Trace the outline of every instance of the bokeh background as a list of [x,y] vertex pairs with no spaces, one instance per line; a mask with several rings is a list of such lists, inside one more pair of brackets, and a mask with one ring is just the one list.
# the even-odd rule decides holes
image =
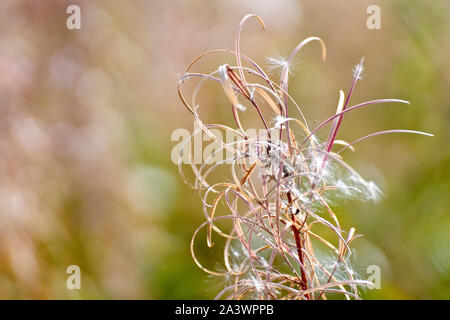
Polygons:
[[[326,42],[328,53],[326,63],[320,62],[318,44],[309,46],[299,55],[290,89],[313,125],[335,112],[339,88],[348,91],[354,66],[364,55],[366,70],[352,99],[353,103],[376,98],[399,98],[411,101],[411,106],[392,105],[370,109],[346,116],[339,137],[351,141],[370,132],[394,128],[423,130],[435,134],[435,138],[407,135],[380,136],[359,144],[355,154],[345,154],[346,160],[367,177],[377,181],[386,196],[378,203],[350,203],[336,208],[343,220],[343,228],[355,227],[365,237],[356,241],[356,270],[364,277],[367,265],[375,264],[381,267],[381,289],[362,293],[366,299],[417,299],[450,298],[450,65],[450,2],[446,0],[425,1],[265,0],[171,0],[125,1],[1,0],[0,5],[0,298],[36,299],[96,299],[100,298],[199,299],[213,298],[221,284],[196,267],[189,254],[189,241],[194,230],[203,220],[200,200],[195,191],[183,184],[176,166],[170,160],[172,146],[171,133],[176,128],[192,129],[192,117],[178,100],[176,90],[177,80],[193,57],[209,49],[234,47],[234,36],[240,19],[247,13],[260,14],[268,28],[264,33],[253,19],[246,25],[242,38],[242,51],[264,67],[268,56],[289,54],[298,42],[311,35],[319,36]],[[205,99],[215,102],[202,109],[207,119],[215,122],[229,117],[225,98],[205,95]],[[82,274],[82,290],[66,290],[66,267],[73,264],[80,266]],[[66,9],[71,3],[81,6],[81,30],[68,30]],[[366,8],[372,4],[380,5],[382,30],[368,30]],[[219,55],[208,60],[199,71],[210,72],[223,63]],[[219,258],[204,254],[210,263]]]

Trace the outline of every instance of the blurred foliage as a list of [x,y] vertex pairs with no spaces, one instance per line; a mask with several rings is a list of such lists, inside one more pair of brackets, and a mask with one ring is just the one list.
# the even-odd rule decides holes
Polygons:
[[[310,35],[323,37],[329,53],[326,63],[319,63],[318,48],[308,48],[300,54],[290,91],[314,125],[335,111],[339,89],[348,90],[354,65],[365,55],[366,72],[352,99],[353,103],[375,98],[399,98],[411,101],[411,107],[385,106],[346,116],[340,138],[351,141],[369,132],[393,128],[424,130],[437,135],[434,139],[404,135],[381,136],[356,146],[357,152],[343,156],[362,173],[378,182],[386,197],[379,203],[350,203],[337,208],[347,228],[353,226],[365,237],[355,242],[357,251],[356,270],[364,277],[367,265],[378,264],[382,271],[381,289],[364,292],[364,298],[450,299],[450,147],[450,90],[450,40],[450,4],[447,0],[379,1],[285,0],[281,3],[269,0],[231,1],[121,1],[3,0],[0,6],[0,298],[78,299],[83,298],[148,298],[153,299],[212,298],[221,285],[220,280],[209,279],[193,262],[189,252],[189,243],[193,232],[203,219],[200,197],[182,182],[176,166],[170,160],[172,131],[179,127],[192,129],[192,118],[178,100],[176,93],[177,75],[182,74],[191,59],[205,50],[220,48],[233,49],[235,26],[244,15],[251,12],[261,15],[269,29],[264,34],[254,22],[245,27],[241,50],[264,66],[267,56],[278,54],[287,55],[299,41]],[[225,104],[211,92],[203,97],[210,105],[201,109],[212,122],[230,119]],[[66,290],[66,267],[72,264],[80,265],[82,273],[82,290]],[[80,4],[82,15],[82,30],[68,30],[65,26],[68,4]],[[382,30],[366,29],[366,7],[375,3],[381,6]],[[217,57],[204,64],[205,70],[213,70],[224,61]],[[205,258],[213,265],[219,260],[205,251]]]

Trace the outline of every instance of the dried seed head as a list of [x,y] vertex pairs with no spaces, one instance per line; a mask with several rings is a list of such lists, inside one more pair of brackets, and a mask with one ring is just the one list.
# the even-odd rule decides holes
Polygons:
[[[232,299],[248,298],[269,299],[275,298],[292,299],[324,299],[329,292],[340,292],[347,298],[359,298],[359,288],[370,283],[356,278],[349,257],[354,254],[350,244],[357,236],[353,227],[347,234],[341,226],[338,217],[332,210],[332,204],[355,198],[373,200],[379,199],[381,192],[374,182],[365,180],[342,159],[341,152],[357,142],[376,135],[397,132],[428,134],[411,130],[390,130],[374,133],[349,143],[335,139],[345,113],[368,106],[386,102],[408,103],[404,100],[390,99],[371,100],[348,108],[348,103],[356,83],[362,77],[364,57],[354,69],[354,81],[347,95],[341,90],[336,114],[325,120],[311,131],[302,111],[288,93],[288,78],[293,57],[308,43],[314,40],[320,41],[323,59],[326,52],[324,42],[316,37],[307,38],[296,47],[288,60],[279,58],[269,58],[270,69],[281,69],[281,78],[278,84],[271,80],[260,66],[249,58],[241,54],[239,48],[239,35],[245,21],[253,16],[264,26],[260,17],[248,14],[240,23],[235,51],[222,51],[235,54],[237,66],[222,65],[212,74],[189,73],[192,66],[208,53],[197,57],[179,81],[179,97],[193,115],[201,133],[205,134],[218,145],[216,152],[227,151],[226,160],[210,163],[206,161],[198,165],[189,164],[195,177],[194,187],[202,193],[203,209],[206,221],[195,231],[191,243],[191,253],[197,265],[211,275],[224,277],[228,284],[217,296]],[[200,106],[195,100],[196,94],[206,80],[219,82],[232,106],[232,111],[237,129],[221,124],[203,124],[197,111]],[[225,242],[223,256],[224,267],[214,270],[205,267],[195,254],[196,236],[203,227],[207,231],[207,245],[212,246],[212,233],[222,237]],[[264,134],[249,134],[236,111],[245,111],[241,100],[255,110],[258,118],[264,126]],[[193,93],[192,105],[188,104],[181,89],[181,83],[199,76],[202,80]],[[217,169],[226,166],[230,173],[229,177],[211,183]],[[235,134],[236,139],[226,140],[227,134],[221,138],[212,134],[215,127]],[[328,124],[332,124],[328,139],[322,141],[317,137],[318,131]],[[274,112],[272,128],[264,117],[263,107]],[[223,229],[223,220],[231,221],[231,229]],[[254,84],[244,77],[249,74],[258,79]],[[291,107],[301,115],[300,120],[292,116]],[[344,145],[337,153],[333,151],[334,145]],[[179,161],[180,172],[184,179],[183,164]]]

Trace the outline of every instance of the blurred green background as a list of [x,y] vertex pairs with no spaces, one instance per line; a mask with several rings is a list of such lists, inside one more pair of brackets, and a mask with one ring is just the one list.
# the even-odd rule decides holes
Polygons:
[[[356,145],[357,153],[345,153],[346,160],[365,176],[377,182],[386,196],[378,203],[350,203],[336,208],[345,229],[353,226],[365,237],[354,242],[358,254],[355,260],[356,270],[364,278],[367,265],[381,266],[381,290],[367,290],[362,297],[369,299],[450,299],[450,89],[450,2],[446,0],[425,1],[265,0],[78,1],[46,0],[2,0],[0,7],[0,298],[77,299],[117,298],[182,299],[213,298],[221,284],[198,269],[189,254],[189,242],[193,232],[203,220],[200,197],[184,184],[170,158],[172,146],[171,133],[176,128],[192,129],[192,117],[179,101],[176,92],[177,78],[195,56],[209,49],[234,48],[234,37],[240,20],[246,13],[256,13],[264,19],[269,30],[263,32],[255,21],[249,21],[242,36],[242,52],[267,67],[266,57],[278,54],[286,56],[303,38],[314,35],[321,37],[327,45],[327,62],[321,63],[317,44],[308,47],[298,56],[290,91],[313,125],[335,112],[339,89],[349,90],[353,67],[364,55],[366,70],[352,98],[353,103],[378,98],[399,98],[411,101],[411,106],[388,105],[347,115],[339,137],[351,141],[370,132],[395,128],[421,130],[436,134],[435,138],[407,135],[379,136]],[[80,266],[82,274],[82,290],[66,290],[66,267],[73,264]],[[229,117],[223,100],[202,109],[208,121],[217,122]],[[68,30],[66,8],[70,3],[81,6],[81,30]],[[368,30],[366,8],[372,4],[380,5],[382,30]],[[224,62],[218,55],[195,71],[211,72]],[[204,254],[212,265],[221,257]]]

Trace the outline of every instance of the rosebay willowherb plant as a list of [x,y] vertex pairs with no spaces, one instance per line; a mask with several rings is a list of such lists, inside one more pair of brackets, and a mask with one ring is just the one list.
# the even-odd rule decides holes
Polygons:
[[[390,102],[408,104],[405,100],[389,99],[373,100],[350,106],[349,101],[363,70],[363,58],[355,68],[352,84],[347,94],[340,90],[337,112],[313,129],[309,127],[301,109],[288,93],[289,76],[294,57],[308,42],[317,41],[321,46],[323,60],[326,55],[325,45],[320,38],[310,37],[301,42],[287,59],[270,58],[271,67],[281,68],[278,83],[272,81],[264,70],[251,59],[240,52],[240,32],[246,20],[254,16],[265,29],[263,21],[257,15],[247,15],[240,21],[234,50],[213,50],[196,57],[179,80],[179,98],[193,115],[197,130],[183,143],[178,161],[181,175],[189,185],[183,167],[189,165],[194,175],[193,188],[199,190],[203,203],[203,209],[206,220],[194,233],[191,243],[191,253],[196,264],[208,274],[225,278],[225,286],[215,298],[242,299],[325,299],[332,294],[341,294],[348,299],[359,298],[359,288],[373,284],[357,276],[350,264],[350,258],[354,254],[350,246],[357,235],[354,228],[344,231],[331,207],[340,201],[354,198],[375,200],[381,192],[373,182],[365,180],[342,159],[341,152],[348,148],[353,150],[353,144],[373,136],[397,132],[430,135],[422,132],[410,130],[390,130],[373,133],[349,143],[336,139],[344,114],[369,106]],[[230,105],[235,127],[218,124],[205,124],[201,119],[196,98],[205,81],[212,81],[221,86]],[[213,235],[223,237],[223,266],[216,269],[206,267],[196,255],[196,237],[202,229],[206,229],[206,244],[213,248]],[[236,66],[224,64],[209,74],[191,72],[193,65],[206,56],[219,53],[235,56]],[[205,135],[212,143],[207,153],[200,149],[204,158],[201,164],[194,163],[190,146],[196,135]],[[244,128],[240,114],[253,108],[263,130],[254,131]],[[189,104],[181,88],[182,83],[194,79],[199,79]],[[230,174],[226,180],[210,182],[219,176],[217,169],[224,166]],[[328,137],[321,142],[315,135],[330,125]],[[234,134],[233,139],[223,139],[223,131]],[[292,111],[300,114],[298,118],[291,116]],[[267,111],[273,115],[268,120]],[[226,151],[225,159],[219,157]]]

